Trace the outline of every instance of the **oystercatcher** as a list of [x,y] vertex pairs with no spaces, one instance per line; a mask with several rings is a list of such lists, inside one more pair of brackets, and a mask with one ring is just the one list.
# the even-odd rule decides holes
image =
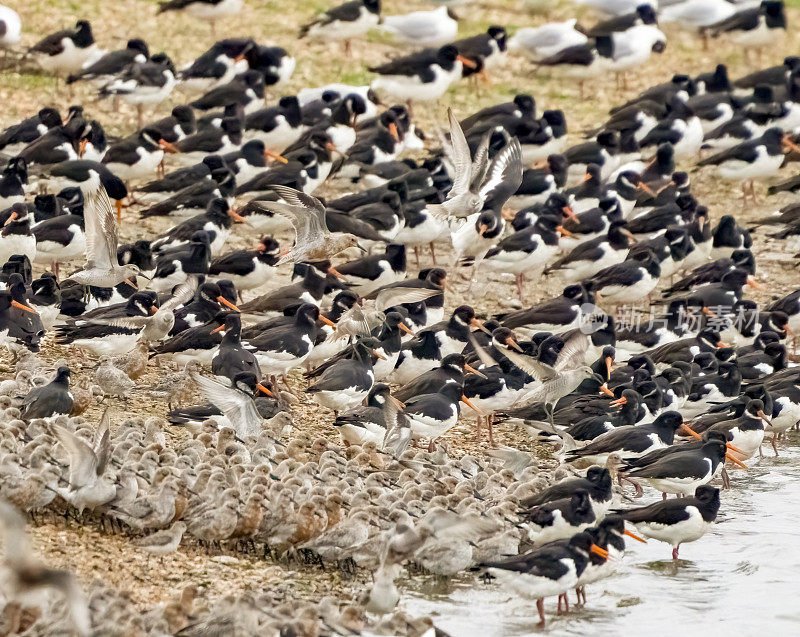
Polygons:
[[158,130],[150,128],[144,128],[133,138],[129,138],[110,146],[103,157],[102,163],[108,167],[112,172],[125,182],[141,179],[154,174],[158,166],[162,163],[165,152],[176,152],[174,146],[161,138]]
[[211,360],[211,369],[218,381],[232,385],[237,375],[244,372],[252,373],[260,382],[261,372],[258,361],[252,352],[243,347],[241,340],[241,317],[237,312],[227,314],[223,328],[224,334],[218,350]]
[[37,244],[35,236],[31,232],[33,217],[25,204],[14,204],[6,213],[0,214],[0,218],[5,217],[0,233],[0,263],[4,263],[13,255],[23,255],[31,261],[35,260]]
[[310,37],[315,39],[344,40],[345,55],[349,55],[351,50],[350,40],[354,37],[358,36],[377,26],[380,22],[381,0],[351,0],[329,10],[314,20],[300,28],[299,38]]
[[376,383],[369,392],[366,399],[366,405],[358,407],[351,411],[338,415],[333,424],[337,429],[347,445],[361,445],[370,441],[381,447],[387,431],[390,427],[392,419],[396,420],[398,411],[404,407],[402,403],[391,395],[389,386],[382,383]]
[[197,230],[202,230],[208,233],[212,255],[218,253],[224,245],[231,231],[233,223],[243,221],[224,199],[217,198],[210,201],[204,213],[190,218],[168,230],[152,241],[152,248],[155,253],[186,244]]
[[280,247],[278,243],[270,237],[262,237],[257,247],[251,250],[235,250],[215,258],[211,262],[209,270],[209,276],[225,278],[233,282],[238,292],[240,302],[242,298],[242,292],[261,287],[274,275]]
[[375,360],[384,356],[376,349],[380,343],[374,338],[368,337],[356,341],[349,350],[347,358],[340,358],[325,364],[319,380],[307,388],[306,392],[312,394],[312,399],[317,403],[334,411],[335,414],[354,408],[364,400],[375,381],[373,366]]
[[548,544],[526,553],[483,564],[487,573],[506,588],[527,599],[535,599],[540,618],[539,627],[544,627],[545,621],[543,599],[548,596],[558,595],[560,600],[565,593],[576,586],[589,561],[590,553],[595,553],[604,559],[608,559],[608,552],[594,544],[591,536],[585,532],[581,532],[568,539]]
[[48,107],[39,110],[37,114],[22,120],[19,124],[11,125],[0,134],[0,149],[4,149],[9,153],[14,154],[52,129],[62,126],[62,119],[57,109]]
[[84,64],[99,53],[97,48],[90,24],[87,20],[79,20],[74,29],[68,29],[56,32],[45,37],[28,50],[28,54],[32,54],[42,68],[57,75],[73,73],[81,69]]
[[562,539],[567,539],[593,525],[596,519],[587,490],[578,489],[569,496],[561,499],[551,500],[543,504],[520,513],[521,522],[528,531],[531,540],[535,546]]
[[450,86],[461,77],[463,66],[474,67],[476,63],[459,55],[458,51],[453,45],[446,45],[438,49],[424,49],[419,52],[395,59],[383,65],[368,68],[368,70],[381,76],[372,81],[371,87],[375,90],[385,92],[396,98],[410,102],[414,100],[438,100]]
[[127,103],[136,106],[138,126],[140,130],[144,125],[144,104],[159,104],[169,96],[176,84],[176,71],[170,58],[166,54],[160,53],[154,55],[148,60],[142,63],[134,63],[130,65],[121,73],[100,89],[99,94],[101,98],[110,95],[115,95]]
[[353,290],[361,296],[365,296],[386,285],[404,280],[406,275],[406,259],[405,246],[396,244],[389,244],[383,254],[369,256],[337,266],[337,271],[353,286]]
[[696,489],[694,496],[658,502],[648,506],[618,512],[620,517],[633,524],[643,536],[668,543],[673,547],[672,560],[678,559],[679,546],[683,543],[696,541],[704,535],[709,525],[715,521],[720,507],[719,489],[703,484]]
[[742,182],[743,202],[749,194],[755,202],[755,190],[754,183],[756,179],[767,179],[776,175],[783,161],[784,153],[784,147],[793,148],[793,143],[785,137],[780,128],[774,127],[767,130],[758,138],[744,142],[697,162],[697,167],[713,165],[717,167],[718,174],[724,179]]
[[125,48],[109,52],[67,77],[66,83],[70,84],[79,81],[89,81],[99,87],[107,83],[124,70],[129,64],[145,62],[149,57],[149,47],[143,39],[134,38],[127,41]]

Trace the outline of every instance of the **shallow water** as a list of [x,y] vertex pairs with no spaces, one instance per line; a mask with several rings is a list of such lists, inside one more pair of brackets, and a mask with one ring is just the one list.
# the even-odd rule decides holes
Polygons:
[[[721,492],[722,504],[716,524],[699,541],[681,546],[679,561],[672,563],[670,546],[650,539],[646,545],[628,539],[623,563],[616,576],[589,586],[586,607],[572,607],[569,615],[556,616],[556,598],[544,600],[548,634],[563,635],[611,634],[640,635],[649,631],[653,634],[710,635],[800,634],[800,439],[794,431],[779,447],[780,457],[774,458],[770,445],[764,445],[765,458],[748,460],[749,472],[738,469],[732,472],[732,490]],[[430,615],[437,626],[456,637],[475,635],[483,637],[524,635],[541,632],[537,627],[538,617],[534,603],[518,599],[494,585],[469,580],[445,584],[416,580],[405,587],[404,606],[415,615]],[[661,498],[659,493],[646,488],[642,504]]]

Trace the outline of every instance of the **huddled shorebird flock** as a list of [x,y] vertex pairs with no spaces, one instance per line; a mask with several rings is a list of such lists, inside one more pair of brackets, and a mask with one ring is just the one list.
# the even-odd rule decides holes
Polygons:
[[[586,586],[619,572],[627,541],[659,540],[673,551],[702,537],[724,506],[724,493],[766,442],[778,456],[780,440],[800,421],[800,367],[795,366],[794,331],[800,329],[800,290],[756,304],[744,292],[765,286],[756,277],[760,241],[791,253],[800,248],[800,206],[754,215],[765,181],[770,196],[800,191],[800,178],[778,172],[800,156],[800,57],[767,68],[760,59],[788,30],[784,2],[581,0],[606,15],[592,26],[569,21],[499,26],[459,40],[459,15],[472,11],[470,1],[388,16],[378,0],[350,0],[298,25],[298,48],[339,40],[345,55],[373,29],[402,46],[391,60],[369,68],[371,85],[328,84],[277,97],[296,68],[291,51],[239,35],[213,42],[205,53],[181,67],[137,37],[112,50],[99,49],[90,16],[29,46],[19,44],[37,25],[0,6],[0,40],[7,68],[35,64],[63,85],[90,84],[98,97],[135,106],[138,127],[123,139],[106,134],[90,103],[34,111],[0,133],[0,342],[8,355],[0,389],[0,515],[3,537],[2,634],[197,635],[440,634],[429,618],[413,619],[402,611],[403,574],[413,570],[500,588],[535,604],[543,627],[546,597],[569,613],[569,593],[586,605]],[[351,576],[368,573],[360,599],[287,600],[256,593],[229,596],[200,611],[194,586],[144,612],[113,587],[88,588],[68,571],[51,568],[28,547],[26,514],[35,523],[44,514],[126,536],[132,549],[163,557],[191,541],[213,552],[262,555],[296,570],[334,567]],[[570,112],[543,110],[528,93],[469,114],[447,108],[447,91],[464,79],[481,85],[497,67],[558,81],[580,93],[627,84],[626,73],[669,51],[663,29],[689,29],[698,49],[719,42],[737,47],[753,71],[732,79],[725,64],[675,75],[600,114],[582,142],[567,135]],[[164,30],[176,10],[210,23],[213,40],[228,17],[246,9],[244,0],[171,0],[154,9]],[[691,188],[698,170],[741,185],[742,205],[710,210]],[[474,453],[463,453],[460,421],[476,418]],[[513,447],[496,439],[497,422],[525,433]],[[132,404],[144,395],[165,409],[146,418]],[[561,291],[555,297],[525,289],[544,277]],[[422,131],[414,115],[434,111],[440,127]],[[553,459],[540,460],[530,444],[549,445]],[[164,231],[153,235],[138,219],[161,221]],[[182,103],[168,113],[159,105],[178,95]],[[492,300],[510,294],[504,312]]]

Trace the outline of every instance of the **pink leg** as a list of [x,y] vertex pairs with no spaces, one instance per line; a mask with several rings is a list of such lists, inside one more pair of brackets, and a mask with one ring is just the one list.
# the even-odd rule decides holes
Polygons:
[[543,605],[543,599],[539,598],[536,602],[536,606],[540,617],[539,627],[544,628],[546,623],[545,620]]

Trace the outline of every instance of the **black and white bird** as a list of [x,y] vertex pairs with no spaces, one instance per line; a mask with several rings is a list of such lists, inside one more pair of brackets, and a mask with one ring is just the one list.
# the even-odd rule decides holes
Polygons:
[[456,48],[450,44],[437,49],[427,49],[402,57],[397,58],[382,65],[371,67],[368,70],[379,75],[371,84],[372,90],[385,93],[396,99],[409,101],[418,100],[427,101],[439,99],[452,84],[461,78],[464,65],[474,67],[476,63],[461,56]]
[[79,20],[74,29],[67,29],[51,34],[41,40],[28,50],[28,55],[32,55],[43,69],[57,75],[65,75],[79,71],[87,62],[99,54],[90,23],[85,20]]
[[692,542],[701,538],[716,519],[720,506],[719,489],[704,484],[696,489],[694,496],[657,502],[651,505],[619,512],[621,517],[635,526],[643,536],[668,543],[673,547],[672,559],[678,559],[679,546],[683,543]]
[[350,40],[365,33],[380,24],[381,0],[350,0],[342,4],[332,8],[309,23],[302,27],[299,34],[300,38],[309,37],[313,39],[328,40],[344,40],[345,54],[349,55],[351,46]]
[[787,24],[783,0],[763,0],[758,6],[744,8],[717,23],[709,25],[705,30],[713,37],[724,35],[728,36],[733,42],[744,48],[745,54],[749,55],[750,49],[758,49],[760,53],[765,47],[772,45],[779,34],[786,31]]
[[172,153],[176,152],[172,144],[161,138],[159,130],[150,128],[144,128],[133,137],[128,138],[110,146],[104,156],[102,162],[116,175],[125,182],[130,182],[154,175],[158,166],[162,163],[165,151]]
[[142,128],[144,124],[144,106],[158,104],[165,100],[172,91],[176,84],[176,71],[170,58],[166,54],[160,53],[154,55],[148,60],[142,63],[132,63],[122,72],[102,87],[99,92],[100,97],[117,96],[123,101],[136,107],[138,120],[138,128]]
[[144,40],[137,38],[129,39],[125,48],[106,53],[101,57],[68,76],[67,84],[82,81],[88,81],[99,87],[109,82],[118,74],[124,71],[128,65],[135,63],[144,63],[149,57],[149,47]]
[[274,276],[281,246],[272,237],[263,237],[255,249],[247,250],[235,250],[212,259],[209,269],[209,276],[227,279],[233,282],[239,294],[240,301],[243,292],[260,287]]

